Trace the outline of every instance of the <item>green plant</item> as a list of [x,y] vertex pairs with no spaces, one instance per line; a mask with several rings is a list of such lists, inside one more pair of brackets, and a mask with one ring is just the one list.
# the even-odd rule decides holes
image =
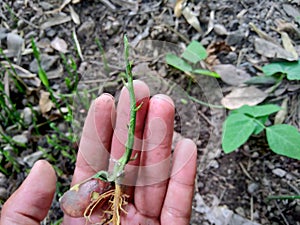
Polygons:
[[276,62],[268,64],[263,67],[262,68],[263,73],[267,76],[279,75],[282,76],[282,75],[286,76],[288,80],[300,80],[300,72],[299,74],[300,68],[300,60],[299,60],[295,62]]
[[198,74],[210,76],[217,78],[220,78],[219,74],[216,73],[209,70],[198,68],[193,68],[198,63],[203,60],[207,58],[207,54],[206,50],[202,45],[202,44],[196,41],[192,41],[187,47],[179,58],[177,55],[170,53],[166,55],[166,63],[186,73],[191,74]]
[[284,124],[280,124],[268,126],[264,126],[269,116],[270,115],[280,110],[279,106],[271,104],[266,104],[268,105],[252,106],[245,105],[238,109],[232,111],[225,121],[223,125],[222,144],[223,149],[225,153],[230,153],[238,148],[247,141],[252,134],[258,134],[265,130],[266,132],[267,141],[271,150],[276,153],[282,155],[292,158],[300,160],[300,135],[297,129],[290,125]]
[[[106,201],[108,204],[107,208],[102,213],[112,217],[105,224],[111,223],[115,225],[120,225],[120,211],[124,210],[123,206],[129,196],[125,194],[121,185],[126,165],[130,160],[135,160],[135,156],[132,157],[132,153],[134,142],[134,138],[136,119],[136,114],[141,106],[141,104],[137,106],[133,84],[133,76],[131,70],[131,65],[129,61],[129,44],[126,36],[124,36],[125,59],[126,65],[126,75],[127,83],[124,82],[124,86],[126,86],[129,92],[130,102],[130,118],[128,128],[128,137],[125,146],[125,151],[122,157],[117,160],[112,171],[110,172],[101,170],[89,178],[80,183],[76,184],[67,192],[63,196],[60,201],[61,203],[61,207],[65,213],[73,217],[84,216],[89,222],[92,213],[97,206],[102,206]],[[114,188],[99,194],[87,187],[98,182],[97,180],[101,180],[108,183],[113,184]],[[86,201],[85,197],[89,197],[88,201]]]

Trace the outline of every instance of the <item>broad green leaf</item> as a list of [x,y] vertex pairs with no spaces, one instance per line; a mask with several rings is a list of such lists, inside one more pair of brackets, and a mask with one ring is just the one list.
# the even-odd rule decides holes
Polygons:
[[281,109],[278,105],[272,104],[268,104],[264,105],[254,106],[245,105],[241,107],[238,109],[234,110],[234,112],[242,113],[248,115],[252,116],[253,117],[260,117],[264,116],[269,115],[278,111]]
[[183,51],[182,57],[188,61],[194,63],[196,63],[200,61],[205,59],[207,57],[207,53],[205,48],[202,45],[202,44],[196,41],[192,41],[187,47],[184,52]]
[[186,61],[185,61],[177,56],[173,54],[167,54],[166,56],[166,60],[167,64],[168,64],[184,72],[191,72],[192,70],[191,64],[190,66]]
[[252,118],[249,117],[245,115],[237,113],[233,113],[235,114],[230,114],[225,121],[223,125],[222,143],[222,147],[225,153],[229,153],[233,151],[239,147],[246,142],[255,129],[256,125]]
[[197,69],[193,70],[193,73],[195,73],[203,75],[211,76],[216,78],[220,78],[220,75],[218,73],[211,71],[203,69]]
[[265,124],[268,118],[268,115],[266,116],[259,117],[254,119],[254,121],[256,125],[255,129],[253,133],[253,134],[257,135],[262,132],[265,128],[264,126],[261,126]]
[[266,76],[271,76],[277,73],[282,73],[287,75],[287,79],[292,80],[300,80],[300,60],[296,62],[279,62],[271,63],[267,65],[265,65],[262,69]]
[[300,160],[300,135],[297,129],[294,127],[290,125],[284,124],[280,124],[272,126],[271,126],[266,129],[267,140],[271,150],[278,154],[286,156],[292,158]]

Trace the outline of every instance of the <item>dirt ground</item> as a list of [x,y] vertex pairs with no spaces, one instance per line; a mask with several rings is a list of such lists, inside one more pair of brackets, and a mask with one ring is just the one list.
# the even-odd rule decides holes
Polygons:
[[[112,0],[78,0],[76,4],[69,1],[56,0],[44,1],[1,1],[0,22],[0,42],[2,50],[9,49],[6,39],[8,33],[16,33],[24,39],[22,58],[15,64],[35,74],[34,59],[32,52],[24,53],[24,49],[30,49],[32,37],[49,64],[48,71],[51,87],[60,93],[68,93],[65,82],[66,74],[60,54],[64,48],[64,43],[55,48],[51,43],[57,36],[67,44],[65,55],[73,55],[81,78],[78,86],[79,90],[96,90],[89,93],[89,99],[103,91],[117,96],[122,86],[119,74],[124,68],[122,57],[123,36],[125,32],[133,46],[133,68],[138,78],[144,80],[150,86],[151,94],[160,93],[170,94],[176,104],[175,141],[182,136],[192,138],[198,145],[198,168],[192,216],[190,224],[214,224],[218,225],[229,224],[234,225],[247,224],[300,225],[300,200],[267,200],[269,195],[300,195],[300,178],[299,161],[278,155],[270,151],[263,135],[254,136],[238,150],[230,154],[224,154],[221,147],[222,124],[228,112],[223,108],[215,108],[196,103],[187,98],[187,94],[201,101],[220,106],[221,99],[237,85],[231,85],[219,79],[198,75],[193,78],[167,65],[163,59],[168,50],[179,53],[192,39],[201,42],[205,48],[210,49],[209,58],[201,65],[213,70],[215,65],[230,64],[242,70],[252,77],[261,74],[261,66],[278,59],[264,55],[255,45],[257,38],[264,35],[255,31],[254,27],[264,32],[274,42],[281,46],[281,36],[277,29],[281,24],[289,35],[298,54],[300,54],[300,2],[296,0],[280,0],[276,1],[264,0],[206,0],[186,2],[186,6],[198,20],[201,30],[197,29],[182,15],[177,18],[174,14],[175,0],[150,1]],[[30,136],[29,145],[17,157],[22,172],[9,175],[2,174],[0,186],[7,191],[0,195],[3,201],[17,188],[25,177],[30,164],[24,158],[38,151],[38,146],[49,147],[46,136],[50,127],[44,127],[40,136]],[[284,121],[299,128],[300,110],[299,100],[300,87],[298,81],[290,82],[281,83],[274,95],[268,97],[265,101],[281,105],[283,99],[288,99],[288,115]],[[64,192],[68,187],[74,167],[74,162],[58,152],[52,156],[57,158],[52,162],[59,170],[59,190]],[[29,103],[38,105],[38,94],[41,88],[38,84],[38,88],[25,97],[18,95],[16,90],[11,90],[11,96],[21,112]],[[50,224],[62,217],[58,204],[59,194],[57,194],[51,210],[44,224]],[[74,106],[77,110],[73,113],[74,121],[83,122],[86,112],[81,104],[77,105],[75,96]],[[60,118],[53,120],[64,133],[68,128]],[[101,43],[108,65],[106,62],[94,39]],[[1,156],[0,165],[10,167]],[[71,146],[75,152],[77,145],[75,141]],[[45,122],[45,118],[39,117],[39,123]],[[260,85],[261,89],[266,90],[268,85]],[[80,132],[79,128],[73,128],[74,132]],[[78,52],[78,45],[81,49],[81,56]],[[45,153],[37,158],[45,158]],[[110,71],[104,69],[107,64]],[[147,41],[151,42],[148,49]]]

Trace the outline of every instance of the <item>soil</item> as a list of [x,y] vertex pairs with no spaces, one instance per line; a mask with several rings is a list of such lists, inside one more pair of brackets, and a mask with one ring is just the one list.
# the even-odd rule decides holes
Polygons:
[[[68,90],[65,80],[68,75],[59,52],[49,45],[57,36],[67,43],[66,56],[73,56],[81,80],[78,86],[82,98],[92,99],[103,91],[117,96],[123,84],[119,74],[124,68],[122,57],[123,35],[126,34],[134,47],[132,54],[133,67],[137,77],[148,83],[152,94],[165,93],[172,97],[176,104],[175,141],[182,136],[192,138],[198,145],[198,168],[192,216],[190,224],[291,224],[300,224],[300,200],[266,200],[270,195],[300,195],[300,180],[299,161],[274,154],[268,147],[264,134],[253,137],[238,150],[230,154],[224,154],[221,147],[222,124],[228,112],[224,109],[215,108],[193,102],[186,94],[210,104],[219,105],[222,97],[231,91],[234,87],[221,80],[205,76],[190,76],[165,64],[164,57],[168,51],[179,53],[192,39],[201,42],[205,48],[210,49],[209,57],[200,65],[210,69],[219,64],[231,64],[253,76],[261,74],[261,66],[276,59],[259,54],[254,44],[258,34],[248,25],[252,23],[259,29],[263,31],[273,40],[280,45],[282,41],[280,33],[275,30],[282,23],[291,24],[295,29],[286,30],[292,40],[298,54],[300,54],[300,35],[294,32],[299,30],[300,2],[296,0],[261,1],[257,0],[229,0],[217,1],[213,0],[187,1],[187,6],[199,20],[202,33],[195,29],[183,16],[175,17],[174,12],[175,1],[153,1],[107,0],[70,2],[61,10],[50,12],[63,5],[64,1],[53,0],[49,1],[2,1],[0,8],[1,34],[16,33],[24,39],[23,49],[31,49],[31,38],[34,39],[41,52],[46,55],[47,62],[54,60],[48,69],[50,85],[57,93],[68,94]],[[20,172],[15,171],[13,165],[0,156],[0,165],[9,171],[9,175],[1,174],[1,200],[5,201],[21,183],[32,165],[26,156],[30,156],[39,151],[39,146],[50,150],[35,158],[47,158],[55,167],[58,173],[58,191],[49,214],[44,224],[49,224],[60,219],[62,215],[58,202],[61,193],[68,189],[74,168],[74,158],[78,146],[76,141],[61,138],[60,133],[52,129],[46,122],[36,134],[32,121],[26,130],[11,130],[1,122],[1,128],[9,135],[14,136],[18,134],[25,135],[28,139],[27,145],[14,155],[20,168]],[[288,98],[288,115],[284,121],[299,128],[300,109],[299,104],[299,81],[289,83],[285,81],[277,88],[277,92],[265,101],[281,105],[283,99]],[[76,96],[73,105],[72,129],[54,109],[43,114],[39,112],[36,123],[43,124],[49,119],[64,133],[73,132],[80,133],[80,128],[87,111]],[[29,105],[34,107],[39,105],[41,85],[31,84],[34,88],[23,97],[13,85],[10,86],[10,94],[18,110],[24,114],[24,108]],[[22,55],[20,62],[12,58],[15,64],[35,74],[32,63],[35,57],[29,52]],[[49,143],[49,135],[58,135],[62,146],[71,147],[70,157],[64,155]],[[0,36],[0,42],[2,50],[9,49],[5,36]],[[45,23],[55,16],[58,25],[48,27]],[[228,219],[225,212],[240,218],[240,220]],[[81,58],[74,40],[78,41],[82,54]],[[104,54],[99,49],[96,39],[101,43]],[[1,140],[0,145],[2,150],[7,145]],[[80,23],[76,24],[76,17],[76,13],[79,17]],[[260,89],[268,89],[266,85]],[[91,90],[88,94],[83,90]],[[104,70],[107,65],[110,70]],[[270,124],[275,119],[271,117]]]

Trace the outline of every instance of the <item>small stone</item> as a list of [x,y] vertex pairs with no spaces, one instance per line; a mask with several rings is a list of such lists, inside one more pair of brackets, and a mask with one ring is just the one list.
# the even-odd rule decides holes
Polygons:
[[42,157],[43,156],[43,152],[39,151],[38,151],[24,157],[23,160],[29,167],[32,167],[36,161]]
[[7,29],[2,27],[0,27],[0,40],[5,40],[3,39],[7,38]]
[[48,28],[50,29],[47,29],[46,33],[47,37],[51,38],[55,36],[56,34],[56,30],[54,29]]
[[94,31],[95,26],[95,22],[92,20],[88,21],[86,21],[79,27],[77,32],[79,36],[84,37],[88,37],[92,35]]
[[211,168],[217,169],[218,167],[219,169],[219,164],[216,160],[212,160],[210,161],[208,166]]
[[226,63],[234,63],[237,59],[238,57],[236,53],[234,52],[230,52],[226,55],[225,60],[226,58]]
[[24,39],[20,36],[14,33],[9,33],[7,36],[7,47],[11,52],[12,50],[13,56],[17,56],[21,53],[22,49],[22,46],[24,42]]
[[239,207],[235,209],[235,212],[240,215],[240,216],[245,217],[245,212],[243,208],[241,207]]
[[32,112],[30,108],[29,107],[25,107],[23,111],[23,116],[25,124],[29,125],[33,122],[32,121],[33,116],[32,118]]
[[[40,58],[42,67],[46,72],[50,70],[51,67],[55,64],[59,57],[57,56],[52,56],[45,54],[41,54]],[[37,73],[38,71],[38,66],[37,61],[35,58],[30,64],[30,71]]]
[[242,41],[244,37],[244,34],[240,31],[239,30],[229,33],[226,39],[226,43],[231,46],[240,44]]
[[248,186],[247,190],[249,194],[253,194],[254,192],[258,190],[259,186],[257,183],[250,183]]
[[277,169],[273,169],[272,172],[274,174],[282,178],[283,177],[285,176],[287,172],[280,168],[275,168]]
[[39,1],[39,5],[43,8],[41,9],[48,11],[46,10],[51,10],[53,7],[54,6],[46,1],[41,1],[40,3]]
[[6,176],[2,173],[0,171],[0,186],[3,187],[4,187],[7,182],[7,180]]
[[8,193],[6,188],[2,187],[0,187],[0,199],[2,200],[6,200],[8,196]]
[[19,143],[22,144],[27,144],[28,142],[28,138],[23,134],[19,135],[17,135],[13,137],[13,139],[14,141]]
[[220,24],[216,24],[215,26],[214,24],[214,31],[217,35],[222,36],[227,35],[228,33],[228,32],[225,27],[226,26],[224,26]]

